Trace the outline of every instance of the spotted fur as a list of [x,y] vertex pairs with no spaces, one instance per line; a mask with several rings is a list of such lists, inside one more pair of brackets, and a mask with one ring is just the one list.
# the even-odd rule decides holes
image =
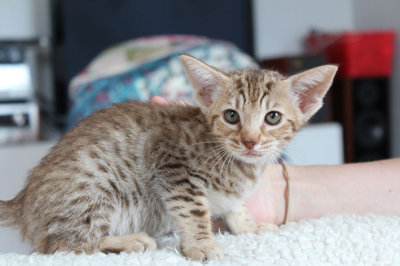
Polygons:
[[[184,54],[181,59],[190,80],[196,91],[196,98],[200,107],[171,105],[161,106],[133,101],[115,105],[91,115],[65,135],[31,172],[25,187],[12,201],[0,201],[0,224],[16,227],[20,230],[24,239],[30,242],[34,251],[48,254],[60,251],[67,251],[91,253],[99,250],[104,252],[139,251],[156,247],[154,239],[175,230],[180,236],[182,253],[197,260],[222,258],[223,254],[217,243],[212,240],[211,217],[224,217],[231,232],[235,234],[258,231],[242,204],[258,183],[265,165],[278,157],[282,148],[308,119],[305,109],[308,105],[318,103],[329,86],[337,67],[327,66],[287,78],[276,72],[250,69],[228,73],[224,73]],[[272,110],[277,111],[283,116],[278,125],[270,126],[264,122],[265,114]],[[239,113],[240,123],[233,125],[225,122],[223,112],[230,108]],[[250,139],[255,142],[252,156],[245,154],[248,150],[243,143]],[[309,86],[314,93],[305,93],[305,86]],[[315,98],[304,100],[302,94]]]

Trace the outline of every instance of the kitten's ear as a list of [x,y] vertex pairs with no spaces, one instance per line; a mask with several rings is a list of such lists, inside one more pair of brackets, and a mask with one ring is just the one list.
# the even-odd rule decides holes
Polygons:
[[185,71],[190,82],[195,90],[194,98],[203,110],[208,108],[215,100],[218,96],[223,87],[224,80],[228,79],[225,73],[215,68],[210,66],[203,62],[191,56],[187,55],[179,55],[179,58],[183,64]]
[[290,87],[295,96],[295,99],[304,115],[307,120],[318,111],[321,107],[323,103],[323,98],[331,85],[338,68],[336,65],[326,65],[317,67],[292,76],[287,79]]

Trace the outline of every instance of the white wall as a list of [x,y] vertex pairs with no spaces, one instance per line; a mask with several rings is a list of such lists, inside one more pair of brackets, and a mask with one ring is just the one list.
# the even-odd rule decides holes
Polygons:
[[284,55],[293,55],[300,54],[303,50],[303,38],[313,29],[325,31],[340,31],[354,28],[353,0],[302,0],[298,1],[294,0],[253,0],[255,48],[255,55],[259,59]]
[[0,40],[30,40],[44,35],[46,36],[50,35],[50,31],[51,25],[50,21],[49,0],[0,0]]
[[359,29],[394,29],[396,32],[396,42],[394,64],[391,89],[391,129],[392,157],[400,157],[400,87],[400,22],[400,0],[387,0],[383,1],[369,0],[354,0],[354,8],[355,26]]

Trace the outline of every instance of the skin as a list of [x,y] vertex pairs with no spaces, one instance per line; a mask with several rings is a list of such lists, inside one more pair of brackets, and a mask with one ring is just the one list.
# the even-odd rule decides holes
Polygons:
[[[326,165],[304,166],[287,165],[288,174],[290,179],[289,206],[288,221],[298,221],[304,219],[318,218],[326,215],[349,214],[360,214],[372,213],[386,215],[400,215],[400,169],[400,158],[363,163],[336,165],[330,166]],[[264,171],[262,183],[256,192],[246,203],[250,213],[257,222],[268,222],[280,225],[283,221],[285,204],[284,191],[286,185],[282,175],[281,165],[271,164]]]
[[[290,181],[289,206],[287,221],[298,221],[304,219],[318,218],[326,215],[345,214],[361,214],[372,213],[386,215],[400,215],[400,167],[400,158],[372,162],[337,165],[324,165],[306,166],[286,165]],[[282,167],[277,164],[269,164],[264,171],[261,184],[255,192],[247,201],[246,206],[253,219],[258,223],[272,223],[278,225],[283,224],[285,209],[285,200],[284,193],[286,185],[282,173]],[[161,97],[156,96],[151,99],[151,103],[167,105],[168,101]],[[189,103],[179,102],[185,105]]]

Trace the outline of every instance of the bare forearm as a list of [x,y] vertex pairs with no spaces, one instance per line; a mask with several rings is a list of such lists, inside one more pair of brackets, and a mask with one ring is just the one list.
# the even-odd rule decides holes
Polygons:
[[[290,188],[288,221],[297,221],[302,219],[317,218],[325,215],[351,213],[356,214],[373,213],[393,215],[400,215],[400,168],[400,159],[394,159],[367,163],[353,164],[330,166],[301,166],[287,165],[290,179]],[[264,203],[263,208],[271,208],[263,212],[253,206],[248,208],[259,221],[272,222],[280,225],[283,221],[285,201],[284,194],[285,183],[282,177],[280,165],[272,165],[267,167],[259,193],[264,192],[263,198],[272,203]],[[256,192],[256,196],[249,200],[248,206],[255,203],[259,197]]]
[[[400,215],[400,176],[400,159],[388,160],[366,163],[331,166],[318,166],[296,167],[291,171],[293,176],[291,179],[293,188],[291,192],[292,197],[290,202],[293,206],[291,216],[291,220],[299,220],[305,218],[319,217],[324,215],[350,213],[356,214],[373,213],[393,215]],[[310,217],[303,217],[306,215]]]

